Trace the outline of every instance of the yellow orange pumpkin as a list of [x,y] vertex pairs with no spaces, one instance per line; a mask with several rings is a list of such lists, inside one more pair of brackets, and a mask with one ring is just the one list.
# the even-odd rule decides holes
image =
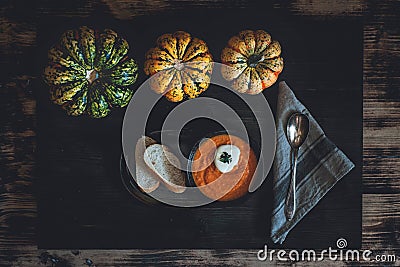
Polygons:
[[279,75],[283,69],[283,59],[281,56],[281,47],[278,41],[273,41],[270,34],[262,30],[244,30],[230,39],[227,46],[223,50],[221,56],[222,63],[224,64],[221,68],[222,76],[227,80],[232,82],[232,88],[241,93],[254,94],[258,94],[275,83]]
[[156,42],[157,46],[149,50],[146,54],[146,60],[144,64],[144,72],[148,75],[152,75],[150,82],[150,86],[156,93],[163,94],[170,101],[175,102],[179,102],[187,98],[193,98],[197,97],[208,88],[210,81],[212,70],[212,57],[205,42],[197,38],[193,37],[188,33],[183,31],[178,31],[172,34],[164,34],[158,38]]

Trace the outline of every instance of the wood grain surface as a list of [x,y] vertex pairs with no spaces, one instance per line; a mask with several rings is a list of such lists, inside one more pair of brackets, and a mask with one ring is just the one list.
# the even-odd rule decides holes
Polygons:
[[[36,175],[35,171],[36,129],[36,104],[30,85],[34,80],[40,78],[36,76],[35,63],[26,60],[37,48],[37,21],[44,16],[77,17],[86,17],[100,11],[107,12],[117,19],[124,20],[140,15],[178,9],[183,7],[230,8],[242,8],[256,6],[257,2],[233,1],[186,1],[182,0],[168,1],[127,1],[123,0],[109,1],[78,0],[64,1],[24,1],[10,0],[1,2],[0,7],[0,109],[1,113],[0,146],[0,266],[52,266],[52,260],[59,266],[86,266],[91,263],[89,259],[97,266],[131,266],[140,264],[169,266],[174,265],[266,265],[257,260],[256,251],[242,250],[84,250],[77,251],[61,250],[44,251],[38,250],[36,241],[37,211],[36,201],[34,196]],[[307,16],[320,20],[327,20],[340,17],[360,17],[364,20],[363,105],[363,198],[362,248],[373,250],[375,254],[396,254],[398,259],[397,263],[382,263],[386,265],[399,265],[400,245],[400,94],[399,86],[400,45],[400,2],[395,0],[383,1],[346,1],[289,0],[270,2],[270,9],[288,10],[297,16]],[[379,263],[337,262],[323,262],[324,266],[367,265],[376,265]],[[321,266],[321,263],[299,262],[296,266]],[[293,263],[275,261],[273,265],[286,266]],[[338,42],[338,49],[345,49],[346,44]]]

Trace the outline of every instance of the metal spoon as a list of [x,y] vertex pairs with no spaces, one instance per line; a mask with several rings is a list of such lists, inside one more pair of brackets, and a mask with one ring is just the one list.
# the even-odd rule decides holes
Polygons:
[[285,202],[285,210],[284,210],[286,218],[290,221],[293,217],[296,209],[296,175],[297,159],[299,147],[303,144],[308,134],[309,130],[309,120],[307,116],[301,113],[293,113],[290,117],[287,123],[286,132],[286,136],[289,143],[291,147],[291,164],[292,168],[291,177],[291,182],[289,187],[287,196]]

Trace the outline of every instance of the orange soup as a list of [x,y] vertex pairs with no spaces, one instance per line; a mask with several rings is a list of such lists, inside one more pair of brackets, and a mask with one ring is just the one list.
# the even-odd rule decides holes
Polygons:
[[[254,174],[257,164],[257,159],[249,144],[240,138],[232,135],[222,134],[208,139],[200,144],[193,158],[192,171],[193,180],[203,194],[212,199],[216,199],[222,201],[230,201],[242,197],[248,192],[248,188]],[[214,162],[215,161],[218,147],[223,146],[224,145],[229,145],[236,146],[240,151],[239,157],[236,160],[237,164],[227,172],[223,172],[218,168]],[[227,153],[226,155],[230,157]]]

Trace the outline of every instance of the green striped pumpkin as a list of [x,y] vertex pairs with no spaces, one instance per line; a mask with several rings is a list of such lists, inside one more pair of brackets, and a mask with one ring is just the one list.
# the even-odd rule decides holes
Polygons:
[[49,62],[44,71],[44,76],[45,82],[50,86],[50,96],[52,101],[56,104],[60,105],[66,110],[69,115],[78,116],[78,115],[87,114],[92,117],[97,118],[106,117],[112,107],[123,107],[128,104],[133,94],[130,86],[134,84],[137,78],[137,72],[138,68],[135,61],[127,57],[129,46],[126,40],[122,38],[115,32],[109,29],[99,32],[82,25],[79,29],[66,31],[62,36],[59,44],[53,47],[49,50],[48,57]]

